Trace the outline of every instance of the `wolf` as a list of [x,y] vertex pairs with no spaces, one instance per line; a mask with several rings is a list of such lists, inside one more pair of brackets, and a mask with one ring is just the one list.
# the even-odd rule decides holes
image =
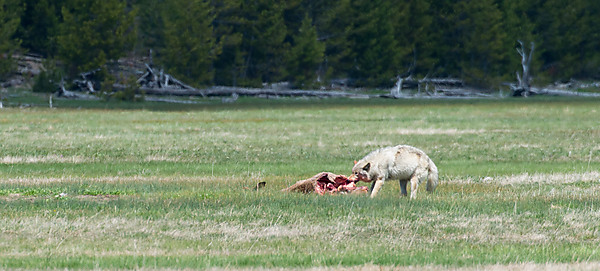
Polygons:
[[400,184],[402,196],[407,196],[407,185],[410,180],[411,192],[410,199],[415,199],[417,194],[417,190],[420,183],[427,179],[426,188],[427,192],[433,192],[437,186],[438,182],[438,169],[432,160],[420,149],[406,145],[399,145],[378,149],[368,154],[360,160],[356,162],[352,170],[352,174],[348,179],[369,182],[373,182],[370,191],[370,198],[376,197],[384,182],[389,179],[398,179]]

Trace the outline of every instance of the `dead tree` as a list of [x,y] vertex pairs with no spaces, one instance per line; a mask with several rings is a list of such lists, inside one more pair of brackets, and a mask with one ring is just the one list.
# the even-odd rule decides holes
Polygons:
[[400,76],[397,76],[398,79],[394,86],[391,90],[390,92],[390,96],[393,98],[400,98],[402,94],[402,90],[403,86],[405,80],[411,80],[411,78],[409,76],[408,78],[404,78]]
[[64,78],[61,78],[61,79],[57,93],[56,92],[57,97],[72,98],[76,98],[74,99],[80,98],[80,95],[79,95],[72,91],[67,90],[64,85],[65,85]]
[[523,71],[521,76],[518,71],[516,73],[518,84],[513,84],[511,87],[512,92],[512,96],[517,97],[519,96],[526,97],[532,94],[531,87],[531,75],[530,73],[531,63],[535,47],[533,42],[530,43],[529,54],[527,51],[521,40],[518,40],[519,46],[520,47],[516,48],[517,52],[521,57],[521,63]]
[[157,70],[153,68],[149,64],[145,64],[146,68],[146,72],[136,81],[141,87],[146,88],[154,88],[162,90],[170,90],[174,89],[179,90],[190,90],[194,91],[196,89],[178,80],[169,74],[164,72],[163,70]]
[[81,78],[82,79],[77,79],[73,80],[73,82],[76,86],[77,90],[87,92],[91,94],[93,94],[97,92],[99,88],[97,85],[99,84],[99,80],[97,79],[96,74],[97,73],[102,70],[100,69],[102,68],[98,68],[87,72],[83,72],[79,74]]

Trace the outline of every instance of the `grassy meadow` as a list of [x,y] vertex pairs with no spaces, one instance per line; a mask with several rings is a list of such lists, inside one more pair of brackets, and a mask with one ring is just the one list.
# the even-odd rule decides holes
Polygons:
[[[600,100],[545,98],[470,100],[411,99],[407,100],[295,99],[265,100],[242,98],[232,105],[208,101],[204,104],[174,105],[147,102],[135,104],[54,100],[55,108],[0,108],[0,269],[21,268],[27,269],[216,268],[288,268],[374,266],[476,267],[530,263],[597,265],[600,260]],[[324,196],[281,193],[281,189],[323,171],[349,175],[353,162],[376,148],[406,143],[423,149],[439,167],[441,181],[436,192],[428,195],[422,186],[415,201],[399,197],[400,191],[397,181],[387,182],[376,199],[355,195]],[[251,189],[258,181],[267,181],[266,188],[258,191]]]

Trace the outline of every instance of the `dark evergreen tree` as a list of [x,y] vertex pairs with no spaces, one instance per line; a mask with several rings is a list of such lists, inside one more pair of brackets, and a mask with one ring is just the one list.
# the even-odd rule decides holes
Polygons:
[[241,46],[244,51],[245,70],[241,78],[245,78],[249,84],[257,86],[259,83],[272,82],[276,82],[282,80],[286,75],[284,64],[284,57],[288,44],[284,42],[287,34],[287,29],[284,22],[283,15],[285,1],[279,0],[261,0],[252,2],[243,1],[241,8],[246,16],[243,19],[242,34],[243,38]]
[[25,9],[21,17],[21,23],[17,35],[22,41],[22,47],[27,50],[34,53],[40,54],[46,57],[52,57],[56,55],[57,49],[57,43],[58,27],[61,20],[61,11],[64,1],[60,0],[51,1],[49,0],[24,0]]
[[0,80],[5,78],[14,70],[15,66],[12,56],[19,47],[20,40],[17,39],[13,36],[19,26],[20,20],[20,13],[22,9],[20,1],[14,0],[0,0]]
[[432,15],[429,11],[430,7],[429,1],[417,0],[409,0],[396,4],[397,13],[394,17],[394,24],[395,38],[398,44],[398,50],[401,55],[401,61],[399,73],[398,75],[404,77],[412,75],[419,76],[424,76],[433,72],[436,62],[432,57],[432,52],[436,50],[436,44],[432,34]]
[[147,55],[150,49],[154,54],[158,53],[157,50],[164,47],[165,35],[164,33],[165,29],[163,16],[167,8],[167,4],[171,1],[157,0],[137,0],[135,6],[138,11],[138,15],[139,25],[136,40],[136,51],[143,55]]
[[395,77],[400,73],[402,52],[398,44],[394,27],[394,19],[397,14],[397,7],[388,1],[343,0],[335,10],[327,28],[330,36],[328,40],[327,57],[332,67],[337,70],[336,74],[344,76],[344,74],[355,80],[357,85],[366,86],[392,86]]
[[226,76],[216,82],[229,82],[234,85],[259,87],[264,83],[281,81],[286,75],[284,63],[284,56],[288,45],[285,41],[287,31],[283,16],[285,1],[277,0],[264,0],[252,1],[232,0],[226,2],[221,6],[216,25],[216,33],[225,33],[222,37],[223,48],[221,57],[215,63],[220,75]]
[[578,51],[581,53],[580,58],[581,61],[578,66],[580,69],[578,73],[578,77],[585,78],[592,78],[596,79],[600,78],[600,50],[597,49],[600,48],[600,15],[600,1],[585,1],[585,16],[580,19],[580,35],[586,38],[578,47]]
[[318,41],[317,32],[315,28],[312,24],[312,19],[306,14],[298,33],[293,39],[293,45],[288,53],[287,60],[287,70],[289,74],[288,78],[294,87],[302,87],[309,88],[314,87],[316,82],[318,69],[323,60],[324,55],[325,45]]
[[324,12],[324,23],[320,30],[322,38],[326,45],[325,58],[324,66],[327,72],[328,77],[333,78],[348,78],[350,70],[353,66],[352,62],[349,57],[352,45],[347,41],[347,37],[353,28],[350,0],[337,0],[332,8]]
[[220,45],[215,41],[212,24],[215,17],[213,10],[209,2],[205,0],[174,0],[169,2],[164,15],[164,47],[160,49],[160,57],[161,61],[169,72],[175,76],[193,85],[209,84],[213,82],[213,61],[220,52]]
[[290,41],[293,35],[296,35],[301,26],[306,14],[312,19],[312,24],[318,31],[326,25],[330,11],[336,7],[339,0],[314,0],[310,1],[296,0],[286,1],[286,4],[284,12],[284,18],[286,26],[288,30],[288,41]]
[[213,22],[213,30],[222,48],[221,53],[215,60],[213,64],[215,71],[214,83],[218,85],[231,85],[233,86],[244,85],[242,76],[245,71],[245,51],[241,47],[243,36],[241,31],[242,17],[240,6],[243,1],[235,0],[227,0],[223,1],[215,1],[213,4],[216,18]]
[[439,61],[443,75],[461,78],[471,84],[482,86],[488,86],[497,85],[506,73],[504,65],[507,60],[507,48],[508,40],[502,23],[503,15],[493,0],[467,0],[463,1],[443,1],[435,2],[433,9],[437,11],[436,33],[438,41],[436,48],[436,57]]
[[600,10],[599,4],[595,1],[577,0],[572,1],[558,0],[547,0],[543,5],[543,11],[537,24],[540,28],[542,43],[539,47],[544,49],[542,56],[546,62],[545,70],[553,79],[570,79],[576,77],[598,73],[599,58],[597,50],[600,41],[599,37],[598,14]]
[[432,18],[431,26],[429,30],[429,36],[428,43],[431,49],[429,52],[433,61],[432,70],[432,75],[439,77],[459,77],[457,58],[455,55],[457,53],[455,43],[457,42],[456,33],[452,16],[454,12],[453,7],[455,1],[451,0],[440,0],[436,1],[430,1],[430,10]]
[[508,42],[506,34],[503,30],[503,15],[498,8],[494,0],[472,0],[470,1],[462,1],[455,5],[455,12],[458,14],[456,26],[459,30],[460,39],[459,43],[462,47],[460,66],[462,78],[473,84],[484,86],[489,86],[498,85],[503,78],[502,76],[507,74],[506,65],[508,51],[506,49],[506,44],[512,44],[512,42]]
[[62,10],[63,22],[60,27],[60,34],[58,38],[58,53],[60,57],[68,66],[71,74],[98,68],[102,66],[109,60],[116,60],[131,50],[135,36],[135,28],[134,23],[135,11],[128,11],[125,0],[68,0]]
[[[187,3],[181,0],[89,0],[0,0],[1,39],[0,72],[6,73],[12,62],[10,55],[22,45],[23,49],[49,57],[58,56],[72,74],[93,69],[127,54],[147,55],[148,49],[154,49],[155,57],[173,74],[193,84],[215,84],[245,86],[255,86],[287,79],[300,86],[307,86],[314,78],[315,63],[320,63],[319,69],[327,72],[327,78],[347,78],[362,86],[391,86],[397,76],[416,76],[457,77],[479,86],[492,86],[501,81],[514,81],[515,72],[520,69],[520,58],[515,50],[516,40],[522,40],[526,44],[533,41],[536,45],[532,69],[536,79],[544,77],[549,80],[600,77],[600,15],[600,2],[583,0],[534,0],[528,1],[506,0],[410,0],[393,2],[380,0],[320,0],[306,1],[258,0],[254,1],[228,0],[219,1],[197,0]],[[306,23],[306,15],[313,20],[311,25]],[[141,30],[136,34],[135,22]],[[320,53],[324,43],[324,53]]]

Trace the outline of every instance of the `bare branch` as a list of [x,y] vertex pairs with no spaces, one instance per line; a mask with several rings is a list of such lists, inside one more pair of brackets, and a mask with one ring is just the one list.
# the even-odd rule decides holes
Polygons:
[[530,67],[535,46],[534,42],[531,42],[530,46],[530,50],[527,62],[527,66]]

